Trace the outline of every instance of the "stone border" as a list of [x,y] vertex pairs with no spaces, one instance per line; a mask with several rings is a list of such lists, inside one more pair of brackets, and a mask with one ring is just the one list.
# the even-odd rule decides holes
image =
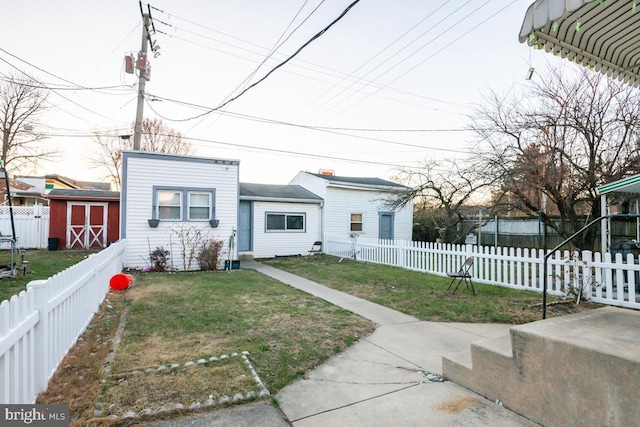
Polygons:
[[[129,420],[149,416],[163,414],[173,411],[182,410],[194,410],[206,407],[220,406],[239,403],[246,401],[254,400],[257,398],[266,399],[272,396],[257,374],[249,359],[250,355],[248,351],[244,351],[240,354],[245,366],[250,372],[259,390],[257,395],[255,391],[250,391],[245,394],[238,392],[231,397],[224,395],[220,396],[217,401],[210,398],[202,402],[196,402],[191,404],[187,407],[179,403],[171,403],[160,406],[154,409],[146,408],[136,413],[132,411],[124,413],[121,417],[115,414],[109,414],[106,418]],[[127,376],[138,375],[146,373],[151,373],[190,367],[227,360],[231,358],[236,358],[240,355],[235,352],[230,355],[221,355],[219,358],[214,356],[207,359],[200,359],[196,361],[189,361],[181,365],[176,363],[168,366],[162,365],[152,368],[147,368],[142,371],[136,370],[127,373],[117,374],[118,377]],[[103,391],[101,393],[95,408],[93,418],[102,417],[104,413]],[[103,387],[107,380],[104,379],[100,381]],[[106,376],[112,377],[117,375],[110,375],[107,370]]]

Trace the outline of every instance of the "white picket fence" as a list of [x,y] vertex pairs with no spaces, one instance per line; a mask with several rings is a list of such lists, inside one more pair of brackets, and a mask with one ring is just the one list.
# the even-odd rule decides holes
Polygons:
[[[369,239],[360,237],[356,238],[330,236],[325,238],[324,251],[328,254],[369,262],[395,266],[442,276],[459,269],[467,257],[473,256],[475,260],[471,272],[474,281],[513,288],[543,292],[543,267],[545,252],[541,250],[464,245],[440,244],[436,243]],[[552,295],[566,295],[573,291],[580,290],[582,295],[594,302],[631,308],[640,309],[640,260],[630,253],[625,260],[619,252],[613,260],[610,253],[601,254],[588,251],[571,253],[558,251],[547,260],[547,292]]]
[[81,262],[45,280],[37,280],[27,284],[27,291],[0,303],[0,404],[10,404],[14,403],[27,404],[34,403],[38,393],[46,390],[48,382],[63,358],[89,324],[109,290],[109,281],[112,276],[122,270],[125,252],[125,241],[120,241],[99,252],[91,255]]
[[[34,206],[15,206],[10,209],[8,206],[0,206],[0,234],[4,237],[12,237],[12,231],[10,211],[13,210],[16,239],[16,244],[18,248],[27,249],[46,248],[48,245],[49,229],[50,207],[36,205]],[[5,249],[9,247],[9,243],[0,241],[0,249]]]

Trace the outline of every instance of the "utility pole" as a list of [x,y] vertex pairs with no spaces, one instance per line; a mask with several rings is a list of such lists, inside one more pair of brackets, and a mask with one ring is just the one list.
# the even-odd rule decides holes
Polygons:
[[[136,67],[139,71],[137,108],[135,125],[134,128],[134,135],[133,150],[139,151],[140,147],[142,128],[143,114],[145,91],[145,87],[147,79],[147,45],[149,37],[148,28],[150,18],[150,14],[143,14],[143,28],[141,49],[138,56],[138,66]],[[140,61],[144,61],[144,66],[140,67],[139,66]]]

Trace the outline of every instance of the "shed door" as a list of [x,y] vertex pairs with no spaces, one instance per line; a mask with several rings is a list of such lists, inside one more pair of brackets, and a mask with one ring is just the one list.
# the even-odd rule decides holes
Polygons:
[[238,242],[238,249],[240,252],[245,251],[252,251],[252,231],[251,227],[252,221],[252,202],[248,201],[240,201],[239,206],[239,219]]
[[77,203],[67,202],[67,249],[91,249],[106,247],[107,225],[107,203]]
[[394,240],[394,235],[393,231],[394,227],[394,214],[391,212],[379,212],[379,239],[387,239]]

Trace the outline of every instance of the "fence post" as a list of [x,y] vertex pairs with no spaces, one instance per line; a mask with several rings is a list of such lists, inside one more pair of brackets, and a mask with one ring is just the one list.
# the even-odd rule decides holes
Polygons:
[[50,371],[49,340],[48,309],[48,293],[46,287],[48,280],[35,280],[27,283],[27,292],[33,292],[33,297],[34,309],[39,311],[38,322],[34,329],[34,354],[43,358],[35,363],[35,372],[34,381],[36,388],[36,394],[46,390],[49,378]]

